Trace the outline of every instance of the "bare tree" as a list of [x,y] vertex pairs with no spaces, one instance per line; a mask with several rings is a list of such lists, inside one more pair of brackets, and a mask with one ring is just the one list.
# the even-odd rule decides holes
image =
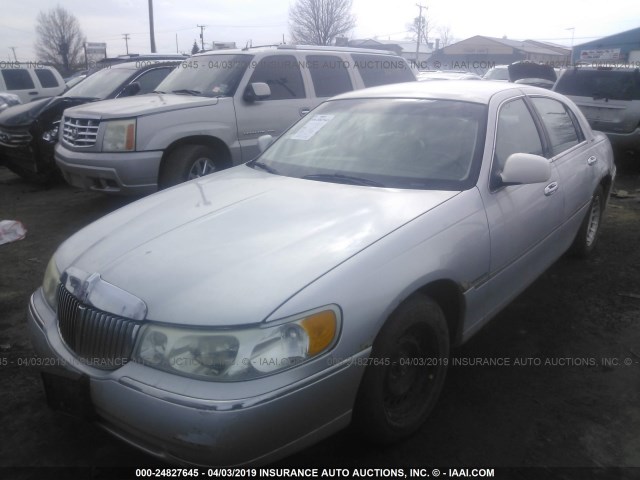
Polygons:
[[352,0],[297,0],[294,6],[290,8],[289,15],[290,30],[293,41],[299,44],[322,45],[331,45],[335,37],[344,35],[355,27],[355,17],[351,12]]
[[438,29],[438,33],[440,38],[440,49],[450,45],[456,41],[449,26],[443,26]]
[[405,25],[406,27],[411,34],[411,40],[416,41],[420,38],[420,43],[425,45],[429,43],[429,39],[434,28],[436,24],[432,19],[428,17],[423,15],[421,19],[419,17],[415,17],[413,23]]
[[38,14],[36,27],[37,39],[35,46],[38,57],[38,60],[55,65],[66,74],[70,73],[73,66],[77,65],[81,58],[85,38],[80,28],[79,23],[75,16],[59,5],[47,12],[42,11]]

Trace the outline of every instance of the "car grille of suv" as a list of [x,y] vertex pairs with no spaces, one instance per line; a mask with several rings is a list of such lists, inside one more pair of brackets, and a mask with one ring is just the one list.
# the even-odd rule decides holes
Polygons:
[[94,367],[106,370],[114,370],[126,364],[131,356],[140,327],[141,322],[114,315],[83,304],[67,290],[61,283],[58,287],[58,312],[59,330],[62,338],[66,344],[79,358],[81,362]]
[[0,145],[11,147],[17,147],[24,146],[28,145],[32,138],[31,134],[27,131],[14,131],[0,128]]
[[80,147],[89,147],[95,145],[99,126],[99,120],[85,119],[77,119],[65,117],[63,124],[63,138],[65,142],[73,146]]

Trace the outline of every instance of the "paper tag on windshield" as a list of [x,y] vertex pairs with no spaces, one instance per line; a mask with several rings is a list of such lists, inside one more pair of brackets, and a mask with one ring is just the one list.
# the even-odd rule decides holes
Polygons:
[[312,119],[306,123],[303,127],[290,137],[291,139],[300,140],[309,140],[322,128],[331,120],[334,118],[334,115],[314,115]]

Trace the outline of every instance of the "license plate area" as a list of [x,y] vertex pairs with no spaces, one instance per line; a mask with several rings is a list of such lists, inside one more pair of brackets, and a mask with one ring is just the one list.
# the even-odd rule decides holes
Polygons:
[[85,375],[81,375],[76,378],[72,378],[46,372],[41,372],[42,380],[44,388],[47,404],[52,409],[74,417],[89,420],[95,418],[95,411],[91,399],[89,378]]

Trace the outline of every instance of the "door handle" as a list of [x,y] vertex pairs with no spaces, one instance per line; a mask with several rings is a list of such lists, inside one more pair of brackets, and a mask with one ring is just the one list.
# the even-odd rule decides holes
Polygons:
[[556,192],[559,187],[559,186],[558,182],[553,182],[551,183],[545,187],[544,192],[545,196],[549,196]]
[[304,107],[299,110],[300,116],[304,116],[309,113],[311,109],[308,107]]
[[596,156],[592,156],[588,158],[587,163],[588,165],[592,165],[596,163],[597,162],[597,158]]
[[37,91],[33,91],[28,93],[30,95],[37,95],[38,93]]

